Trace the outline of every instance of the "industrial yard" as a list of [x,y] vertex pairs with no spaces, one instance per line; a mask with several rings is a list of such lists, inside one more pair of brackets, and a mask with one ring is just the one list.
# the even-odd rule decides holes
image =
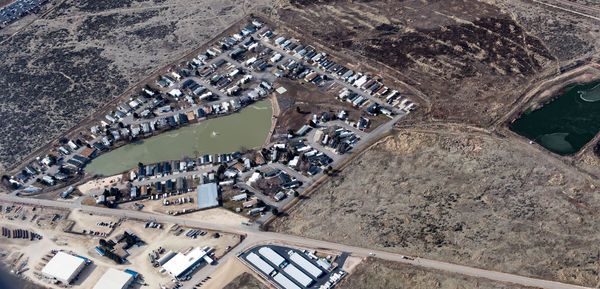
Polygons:
[[[9,212],[3,204],[0,225],[9,228],[22,228],[40,235],[42,237],[26,242],[16,239],[11,231],[12,239],[6,236],[0,237],[0,247],[3,262],[8,264],[19,275],[51,288],[60,288],[53,282],[71,283],[77,288],[106,288],[95,286],[106,272],[127,277],[118,272],[129,270],[137,273],[128,283],[136,288],[143,284],[163,284],[170,287],[176,284],[169,272],[161,268],[166,262],[165,254],[175,258],[178,253],[194,252],[194,248],[205,248],[213,263],[242,240],[239,235],[230,234],[171,225],[120,219],[79,211],[70,212],[51,210],[40,207],[18,206],[8,206]],[[125,233],[138,238],[139,242],[125,251],[116,245],[110,256],[117,256],[123,260],[122,264],[116,263],[103,251],[107,248],[101,240],[117,240]],[[77,255],[85,258],[85,262],[79,264]],[[65,266],[72,266],[71,271],[64,270]],[[211,265],[204,263],[198,270]],[[174,258],[171,267],[178,263]],[[52,269],[52,266],[58,266],[63,269]],[[164,264],[157,266],[160,258]],[[52,261],[56,255],[61,257]]]

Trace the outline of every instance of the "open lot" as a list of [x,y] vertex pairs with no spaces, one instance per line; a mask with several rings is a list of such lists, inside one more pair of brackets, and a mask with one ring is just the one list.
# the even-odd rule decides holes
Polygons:
[[[88,117],[132,85],[202,44],[258,6],[267,5],[269,1],[202,1],[182,0],[154,1],[69,1],[63,3],[50,13],[24,29],[1,45],[0,56],[5,63],[0,70],[0,90],[7,92],[0,107],[3,118],[0,133],[11,136],[0,143],[0,169],[6,168],[43,145],[48,143]],[[21,25],[19,20],[11,25]]]
[[457,288],[466,289],[485,288],[489,289],[512,288],[530,288],[517,285],[492,281],[485,279],[480,279],[417,267],[378,259],[368,258],[357,266],[355,271],[339,284],[339,288],[365,289],[370,288],[393,288],[402,289],[414,288],[433,289],[437,288],[442,289],[453,289]]
[[501,271],[590,286],[597,284],[600,264],[597,258],[598,250],[587,245],[598,240],[598,184],[560,160],[520,140],[512,140],[469,131],[461,126],[437,126],[430,128],[401,130],[377,144],[349,163],[335,176],[319,187],[285,217],[273,222],[274,230],[320,239],[385,250]]
[[[336,85],[332,85],[325,88],[319,88],[312,84],[308,84],[302,81],[282,79],[278,81],[278,85],[285,87],[287,91],[283,94],[277,94],[278,103],[281,112],[277,119],[277,123],[273,135],[286,134],[290,129],[296,131],[308,122],[312,118],[314,114],[320,115],[321,113],[326,112],[333,117],[341,110],[347,111],[349,120],[356,122],[362,116],[370,119],[372,123],[369,129],[372,130],[390,119],[380,114],[378,117],[368,116],[363,109],[353,107],[350,103],[338,100],[337,96],[343,87]],[[298,106],[300,112],[296,111]]]
[[222,289],[267,289],[270,288],[262,283],[257,279],[252,274],[244,272],[229,283]]

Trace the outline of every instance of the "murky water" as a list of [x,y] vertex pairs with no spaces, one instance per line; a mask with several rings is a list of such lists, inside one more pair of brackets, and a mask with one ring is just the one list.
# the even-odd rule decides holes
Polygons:
[[509,126],[512,130],[538,143],[551,151],[562,155],[566,155],[576,153],[592,139],[600,130],[600,82],[594,82],[594,83],[570,85],[564,88],[561,95],[550,103],[537,110],[524,114]]
[[249,149],[261,146],[265,141],[271,125],[272,108],[270,100],[263,100],[249,106],[234,114],[204,121],[190,125],[130,144],[99,156],[86,166],[85,171],[103,175],[113,175],[136,167],[139,162],[147,164],[161,161],[181,159],[185,156],[193,158],[197,155],[220,153],[230,153],[244,148]]

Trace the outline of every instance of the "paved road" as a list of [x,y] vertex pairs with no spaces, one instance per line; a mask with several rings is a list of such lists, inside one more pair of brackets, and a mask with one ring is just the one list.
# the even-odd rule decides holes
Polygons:
[[[47,206],[68,209],[81,209],[92,213],[112,216],[177,224],[245,235],[246,237],[242,243],[220,259],[217,265],[222,264],[230,258],[252,246],[267,243],[276,243],[294,245],[307,248],[319,248],[349,252],[361,256],[367,256],[373,252],[377,258],[391,261],[404,263],[466,275],[528,286],[553,289],[564,289],[587,288],[580,286],[572,285],[499,272],[422,258],[406,259],[400,254],[341,244],[272,232],[260,232],[257,226],[245,226],[240,224],[235,226],[211,223],[195,220],[190,220],[185,217],[154,215],[149,213],[89,206],[65,202],[17,197],[9,195],[0,195],[0,201],[19,203],[41,206]],[[186,282],[186,288],[192,288],[194,284],[216,270],[217,266],[208,266],[196,274],[191,282]]]

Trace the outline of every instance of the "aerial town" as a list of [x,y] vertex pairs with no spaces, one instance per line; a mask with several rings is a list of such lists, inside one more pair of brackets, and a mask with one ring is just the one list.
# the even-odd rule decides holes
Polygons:
[[0,53],[5,59],[0,78],[3,141],[0,145],[0,288],[124,289],[129,288],[183,289],[478,288],[599,288],[600,261],[597,247],[600,202],[600,125],[595,121],[600,104],[600,58],[598,52],[600,9],[591,1],[534,0],[366,1],[259,0],[255,1],[181,0],[0,0]]

